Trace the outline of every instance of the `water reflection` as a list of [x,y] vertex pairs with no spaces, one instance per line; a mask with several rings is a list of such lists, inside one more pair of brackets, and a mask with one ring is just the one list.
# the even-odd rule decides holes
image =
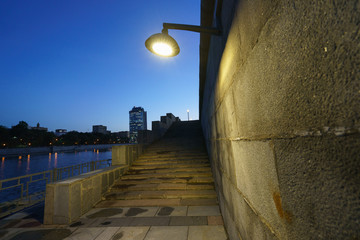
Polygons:
[[20,156],[19,156],[18,160],[19,158],[17,167],[20,168],[21,168],[22,160],[21,162],[22,157]]
[[5,157],[2,157],[1,166],[1,176],[3,176],[3,172],[5,167]]
[[54,168],[56,168],[57,167],[58,155],[56,151],[55,153],[54,156],[55,154],[54,159]]
[[27,175],[30,171],[30,155],[28,155],[27,158],[27,167],[26,169]]
[[[13,156],[1,157],[0,172],[0,180],[3,179],[15,177],[50,170],[54,168],[60,168],[69,166],[98,160],[111,159],[111,149],[97,150],[99,149],[90,149],[92,150],[77,152],[58,152],[42,154],[32,154],[20,156]],[[24,159],[24,164],[21,163]]]

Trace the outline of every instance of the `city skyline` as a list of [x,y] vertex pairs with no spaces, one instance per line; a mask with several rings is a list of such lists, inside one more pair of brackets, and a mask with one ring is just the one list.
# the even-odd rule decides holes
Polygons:
[[198,119],[199,33],[172,30],[169,32],[179,43],[182,52],[175,58],[160,58],[147,51],[144,41],[151,35],[161,31],[163,22],[169,22],[200,25],[200,1],[189,0],[180,2],[154,1],[100,3],[84,1],[71,2],[67,1],[56,2],[35,0],[30,2],[21,0],[17,1],[4,0],[0,2],[0,79],[2,90],[0,97],[1,118],[0,125],[10,128],[22,120],[35,127],[38,122],[51,131],[58,129],[65,129],[69,131],[90,132],[93,125],[106,125],[111,132],[128,130],[128,111],[135,105],[144,107],[148,113],[148,130],[152,121],[156,120],[165,112],[171,112],[182,119],[187,119],[186,109],[190,109],[191,119]]

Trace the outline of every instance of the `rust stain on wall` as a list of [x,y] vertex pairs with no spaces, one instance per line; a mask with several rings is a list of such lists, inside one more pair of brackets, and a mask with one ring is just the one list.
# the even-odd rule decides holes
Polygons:
[[283,220],[284,218],[287,222],[291,223],[292,221],[292,214],[289,212],[284,210],[282,206],[282,202],[281,197],[279,192],[273,192],[273,199],[279,215]]

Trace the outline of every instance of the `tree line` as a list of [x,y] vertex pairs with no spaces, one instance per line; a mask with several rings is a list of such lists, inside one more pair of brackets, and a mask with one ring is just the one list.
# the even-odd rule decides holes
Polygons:
[[67,133],[60,136],[56,136],[54,132],[48,132],[43,130],[31,129],[28,124],[24,121],[20,121],[17,125],[8,128],[4,126],[0,126],[0,148],[32,147],[55,146],[87,145],[100,144],[129,143],[129,138],[125,137],[121,137],[116,133],[107,134],[97,133],[84,133],[75,131],[71,131]]

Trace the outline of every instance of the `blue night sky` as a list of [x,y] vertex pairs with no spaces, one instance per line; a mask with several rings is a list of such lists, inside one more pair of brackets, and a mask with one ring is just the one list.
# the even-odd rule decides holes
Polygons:
[[186,0],[176,1],[162,0],[118,1],[70,0],[0,0],[0,125],[10,127],[23,120],[33,127],[39,122],[42,127],[48,127],[50,132],[59,129],[75,130],[82,132],[92,131],[92,125],[106,125],[112,132],[129,130],[129,112],[133,106],[142,106],[148,113],[148,130],[152,121],[160,120],[160,116],[170,112],[184,120],[188,120],[186,110],[190,109],[190,118],[198,120],[199,58],[199,34],[185,31],[169,30],[169,34],[176,39],[180,47],[180,54],[173,58],[161,58],[147,51],[143,42],[151,35],[161,31],[163,22],[200,25],[200,0]]

